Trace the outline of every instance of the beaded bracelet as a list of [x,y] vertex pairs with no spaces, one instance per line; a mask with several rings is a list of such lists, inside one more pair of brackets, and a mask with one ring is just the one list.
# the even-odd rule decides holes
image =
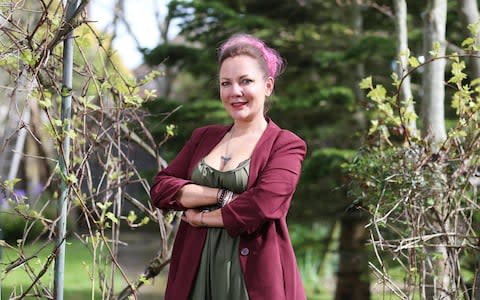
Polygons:
[[231,191],[223,189],[219,189],[217,193],[217,204],[221,207],[223,207],[233,200],[234,193]]
[[218,206],[223,207],[223,200],[225,196],[226,190],[224,189],[219,189],[217,193],[217,202]]

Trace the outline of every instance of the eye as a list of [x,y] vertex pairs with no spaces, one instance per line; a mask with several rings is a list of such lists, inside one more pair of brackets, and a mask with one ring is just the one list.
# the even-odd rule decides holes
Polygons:
[[242,79],[241,84],[242,84],[246,85],[251,83],[254,81],[250,79],[245,78],[247,79]]
[[225,87],[231,84],[229,83],[231,82],[225,81],[224,81],[220,83],[220,86]]

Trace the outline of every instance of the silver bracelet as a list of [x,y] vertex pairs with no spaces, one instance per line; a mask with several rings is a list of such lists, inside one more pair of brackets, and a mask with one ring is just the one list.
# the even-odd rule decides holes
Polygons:
[[222,207],[223,207],[228,204],[233,200],[234,193],[232,191],[228,191],[227,189],[226,194],[224,198],[224,202],[223,200]]
[[225,189],[219,189],[217,193],[217,202],[218,206],[223,207],[232,201],[234,194],[233,192]]

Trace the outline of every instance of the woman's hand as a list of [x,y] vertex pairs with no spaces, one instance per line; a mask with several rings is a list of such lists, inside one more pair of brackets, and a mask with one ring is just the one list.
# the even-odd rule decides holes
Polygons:
[[182,220],[190,224],[191,226],[196,227],[205,227],[206,225],[203,221],[202,219],[205,212],[201,210],[195,209],[189,209],[185,210],[182,216]]

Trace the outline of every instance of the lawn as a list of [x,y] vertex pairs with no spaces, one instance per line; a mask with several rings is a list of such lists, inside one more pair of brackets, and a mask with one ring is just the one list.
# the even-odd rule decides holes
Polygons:
[[[98,286],[99,285],[98,272],[92,272],[92,260],[93,256],[89,250],[78,240],[74,240],[66,245],[64,288],[64,298],[70,300],[101,299]],[[4,276],[1,288],[1,296],[0,300],[8,299],[13,290],[18,296],[32,284],[32,280],[23,266],[10,272]],[[31,260],[30,265],[34,273],[37,274],[42,270],[48,256],[54,247],[50,245],[38,253],[37,257]],[[4,265],[16,260],[19,255],[12,250],[4,248],[2,264],[0,268],[0,272],[3,271]],[[52,263],[40,281],[52,291],[54,264]],[[115,278],[115,286],[117,291],[125,286],[125,280],[118,273]],[[25,250],[27,256],[35,252],[40,248],[41,244],[29,245]],[[26,297],[26,299],[34,299],[34,297]],[[30,294],[34,292],[34,290],[30,290]],[[96,279],[93,283],[91,278]],[[94,295],[91,294],[94,290]]]
[[[72,300],[103,299],[99,293],[97,272],[92,273],[92,254],[79,240],[73,240],[66,245],[65,279],[64,277],[64,299]],[[24,268],[17,268],[6,275],[1,285],[2,291],[0,300],[4,300],[9,299],[10,294],[15,291],[17,296],[32,284],[32,280],[27,274]],[[161,292],[164,286],[165,277],[160,277],[155,284],[155,286],[149,285],[142,287],[141,292],[149,292],[140,295],[139,299],[145,300],[150,299],[162,299]],[[42,269],[47,257],[51,252],[52,246],[48,246],[38,254],[38,257],[32,260],[30,264],[36,275]],[[322,290],[315,295],[309,295],[308,300],[332,300],[334,291],[329,290]],[[19,257],[13,250],[4,250],[2,263],[0,266],[0,273],[4,267],[4,264],[15,260]],[[42,278],[42,282],[51,290],[53,290],[53,263]],[[372,300],[394,300],[399,298],[389,293],[376,293],[372,295]],[[124,280],[119,273],[116,277],[115,287],[117,291],[126,285]],[[27,255],[35,252],[39,249],[40,244],[30,245],[25,251]],[[95,282],[93,283],[89,274],[94,274]],[[34,297],[27,297],[24,299],[37,299]],[[132,274],[128,274],[130,280],[132,280]]]

